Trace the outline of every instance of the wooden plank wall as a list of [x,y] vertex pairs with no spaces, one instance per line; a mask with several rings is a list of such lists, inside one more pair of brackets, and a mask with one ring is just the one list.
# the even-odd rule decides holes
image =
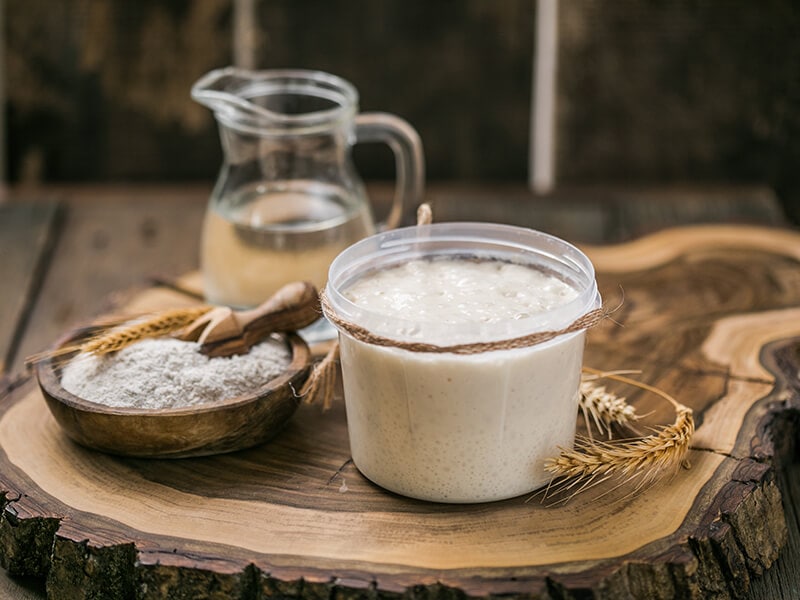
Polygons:
[[56,240],[56,223],[59,213],[57,204],[49,202],[36,203],[18,203],[0,206],[0,286],[0,381],[12,372],[11,365],[21,341],[24,329],[34,305],[46,270],[49,257]]
[[[794,222],[800,222],[800,46],[796,42],[800,9],[794,0],[703,2],[676,0],[672,2],[572,0],[560,3],[557,126],[557,178],[561,183],[624,182],[752,182],[774,187]],[[14,181],[212,180],[220,162],[220,149],[212,117],[188,98],[190,84],[209,69],[233,63],[233,31],[250,31],[235,25],[234,0],[145,0],[137,3],[120,0],[5,0],[9,177]],[[426,147],[429,178],[433,180],[527,182],[528,148],[535,0],[451,0],[433,3],[422,0],[247,0],[253,15],[253,63],[260,68],[295,66],[327,70],[351,79],[361,91],[363,109],[396,112],[417,126]],[[367,179],[390,177],[393,166],[388,150],[372,146],[357,150],[358,165]]]

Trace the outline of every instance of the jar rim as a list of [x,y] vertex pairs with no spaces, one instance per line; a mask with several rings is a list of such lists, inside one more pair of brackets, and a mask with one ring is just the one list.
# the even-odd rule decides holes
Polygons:
[[[371,332],[403,342],[428,341],[445,345],[481,341],[499,341],[542,331],[560,331],[601,304],[592,263],[584,253],[571,243],[549,234],[531,229],[504,224],[465,222],[444,222],[430,225],[406,227],[374,235],[358,242],[340,253],[331,265],[326,291],[329,306],[339,318]],[[579,292],[574,299],[547,311],[519,319],[500,320],[492,323],[470,322],[457,325],[392,316],[357,305],[343,294],[349,286],[369,272],[402,264],[410,260],[444,256],[498,259],[542,268],[565,280]]]

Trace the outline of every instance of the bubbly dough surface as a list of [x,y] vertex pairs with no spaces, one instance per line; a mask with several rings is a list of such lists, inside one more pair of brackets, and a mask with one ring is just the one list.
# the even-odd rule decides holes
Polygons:
[[391,315],[421,322],[467,323],[472,322],[492,323],[526,318],[566,304],[578,296],[576,289],[558,278],[531,267],[495,260],[449,259],[416,260],[391,268],[373,272],[358,280],[344,291],[344,295],[357,306],[385,315]]

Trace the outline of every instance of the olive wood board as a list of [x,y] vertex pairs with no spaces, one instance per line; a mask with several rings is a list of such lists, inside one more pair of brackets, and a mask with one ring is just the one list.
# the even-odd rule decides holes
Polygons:
[[[585,364],[603,370],[635,369],[639,380],[658,387],[694,409],[697,425],[687,468],[639,492],[610,482],[570,498],[525,496],[500,502],[471,505],[447,505],[411,500],[386,492],[362,478],[350,460],[342,395],[328,412],[315,405],[303,406],[278,437],[263,446],[215,457],[168,460],[124,459],[85,449],[69,441],[52,418],[33,380],[0,397],[0,490],[6,491],[0,526],[0,562],[10,573],[46,578],[50,598],[440,598],[512,596],[527,598],[727,598],[740,596],[751,580],[774,562],[786,540],[785,520],[775,474],[792,450],[797,435],[800,352],[800,235],[791,231],[738,226],[705,226],[669,230],[618,246],[584,247],[597,268],[601,294],[618,311],[588,334]],[[675,416],[670,405],[651,393],[611,386],[647,415],[643,426],[670,423]],[[193,301],[174,289],[152,288],[132,299],[131,308],[144,310]]]

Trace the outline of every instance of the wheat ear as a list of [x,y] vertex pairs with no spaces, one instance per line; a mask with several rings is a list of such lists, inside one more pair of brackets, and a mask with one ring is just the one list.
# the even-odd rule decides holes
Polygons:
[[102,329],[100,333],[89,338],[80,344],[67,346],[51,351],[47,351],[27,358],[26,363],[31,364],[49,358],[75,353],[82,353],[100,355],[116,352],[142,339],[164,336],[183,328],[210,310],[211,306],[202,306],[181,308],[168,310],[140,319],[131,321],[121,326],[108,329]]
[[86,341],[80,347],[81,352],[101,355],[116,352],[133,343],[143,339],[163,336],[183,328],[210,310],[209,306],[173,309],[164,311],[144,320],[131,323],[130,325],[117,329],[111,330],[99,336]]
[[599,432],[611,438],[613,426],[628,427],[639,418],[633,406],[627,403],[626,399],[608,391],[605,386],[598,385],[593,379],[582,379],[579,389],[580,393],[579,406],[585,420],[589,437],[592,438],[592,423]]
[[570,491],[565,501],[580,492],[609,480],[617,480],[620,485],[635,483],[634,492],[653,483],[668,473],[674,473],[684,462],[695,428],[692,410],[657,388],[618,374],[609,374],[585,367],[589,372],[635,386],[658,395],[671,403],[676,412],[676,420],[670,425],[652,429],[653,433],[647,436],[614,442],[597,441],[583,436],[577,438],[573,449],[563,449],[559,456],[545,461],[545,470],[554,477],[545,492],[545,496],[563,491]]

